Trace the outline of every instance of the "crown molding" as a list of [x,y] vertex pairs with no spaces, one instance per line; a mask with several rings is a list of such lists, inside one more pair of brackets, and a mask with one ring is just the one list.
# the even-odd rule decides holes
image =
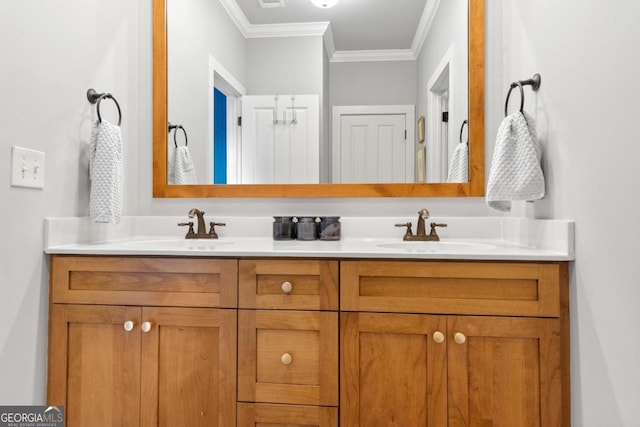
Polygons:
[[333,37],[332,28],[330,24],[330,22],[323,37],[324,45],[327,55],[330,61],[336,53],[335,45]]
[[439,7],[441,0],[428,0],[422,14],[412,43],[411,50],[416,58],[417,58],[426,39]]
[[331,62],[363,62],[386,61],[411,61],[416,60],[416,57],[411,49],[393,49],[385,50],[381,49],[379,50],[340,51],[336,51],[330,59]]
[[220,2],[225,10],[226,10],[229,16],[234,23],[245,38],[247,38],[251,25],[235,0],[220,0]]
[[403,61],[416,60],[425,41],[440,4],[441,0],[428,0],[422,14],[410,49],[371,50],[349,51],[336,51],[330,22],[295,23],[287,24],[251,24],[247,19],[235,0],[219,0],[234,23],[245,38],[288,37],[313,36],[323,36],[324,43],[328,58],[332,62],[386,61]]
[[312,22],[308,23],[269,24],[258,24],[254,25],[250,24],[245,37],[248,38],[286,37],[317,36],[323,36],[327,30],[330,22]]

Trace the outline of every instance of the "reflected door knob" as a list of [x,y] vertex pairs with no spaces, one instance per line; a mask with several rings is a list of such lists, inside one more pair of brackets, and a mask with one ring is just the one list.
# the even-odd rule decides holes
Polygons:
[[125,321],[123,326],[125,330],[126,331],[128,332],[133,330],[134,326],[134,322],[130,320],[129,321]]
[[151,322],[146,321],[141,324],[141,328],[143,332],[149,332],[151,329]]
[[438,343],[439,344],[443,342],[444,342],[445,338],[444,334],[442,332],[438,331],[436,331],[435,333],[434,331],[433,338],[434,342]]
[[455,343],[460,344],[462,344],[466,342],[466,338],[464,334],[459,332],[458,332],[454,334],[454,339]]
[[292,285],[290,282],[286,281],[282,283],[281,288],[283,292],[288,294],[289,293],[292,291]]
[[281,361],[284,365],[288,365],[292,363],[292,356],[288,353],[286,353],[281,356]]

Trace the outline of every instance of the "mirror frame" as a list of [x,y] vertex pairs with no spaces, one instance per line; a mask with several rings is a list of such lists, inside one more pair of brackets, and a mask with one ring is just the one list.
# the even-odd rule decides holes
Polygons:
[[400,184],[386,183],[364,184],[250,184],[198,185],[168,185],[167,180],[167,81],[167,55],[166,0],[153,0],[152,12],[153,26],[153,198],[324,198],[375,197],[465,197],[484,196],[485,175],[484,170],[485,153],[484,148],[484,68],[485,46],[485,0],[469,0],[468,36],[469,100],[469,183],[404,183]]

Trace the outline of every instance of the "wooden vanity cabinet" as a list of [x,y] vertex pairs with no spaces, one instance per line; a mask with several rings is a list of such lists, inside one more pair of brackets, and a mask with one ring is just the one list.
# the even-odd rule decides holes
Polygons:
[[240,259],[86,256],[51,256],[51,287],[49,333],[48,404],[65,406],[67,426],[279,426],[355,427],[398,426],[570,426],[568,263],[560,262],[435,261],[431,260]]
[[139,257],[98,257],[52,256],[49,334],[48,405],[64,405],[66,426],[233,426],[236,422],[236,308],[215,308],[222,305],[235,306],[237,285],[237,260],[143,258]]
[[339,264],[337,260],[320,260],[263,259],[259,260],[239,260],[238,367],[238,425],[243,427],[256,426],[303,426],[336,427],[338,423],[338,294]]
[[457,262],[418,261],[343,261],[341,265],[341,338],[340,419],[343,426],[380,426],[399,425],[444,426],[570,426],[567,263]]

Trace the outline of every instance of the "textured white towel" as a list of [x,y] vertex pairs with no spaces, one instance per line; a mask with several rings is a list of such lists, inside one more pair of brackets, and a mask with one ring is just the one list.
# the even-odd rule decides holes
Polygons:
[[90,140],[90,154],[89,171],[91,184],[90,191],[90,220],[94,222],[118,224],[122,214],[124,191],[124,171],[122,137],[120,127],[104,120],[100,123],[95,123]]
[[501,124],[498,131],[487,188],[486,200],[489,207],[502,211],[511,211],[511,201],[520,200],[530,201],[542,198],[545,193],[545,185],[544,176],[540,165],[541,149],[537,138],[534,119],[526,113],[517,112],[506,117]]
[[451,183],[468,182],[468,164],[469,158],[468,143],[459,143],[455,148],[449,168],[447,182]]
[[189,184],[197,184],[197,178],[191,155],[187,146],[180,146],[175,148],[173,155],[169,163],[169,176],[168,178],[169,184],[180,184],[184,185]]

